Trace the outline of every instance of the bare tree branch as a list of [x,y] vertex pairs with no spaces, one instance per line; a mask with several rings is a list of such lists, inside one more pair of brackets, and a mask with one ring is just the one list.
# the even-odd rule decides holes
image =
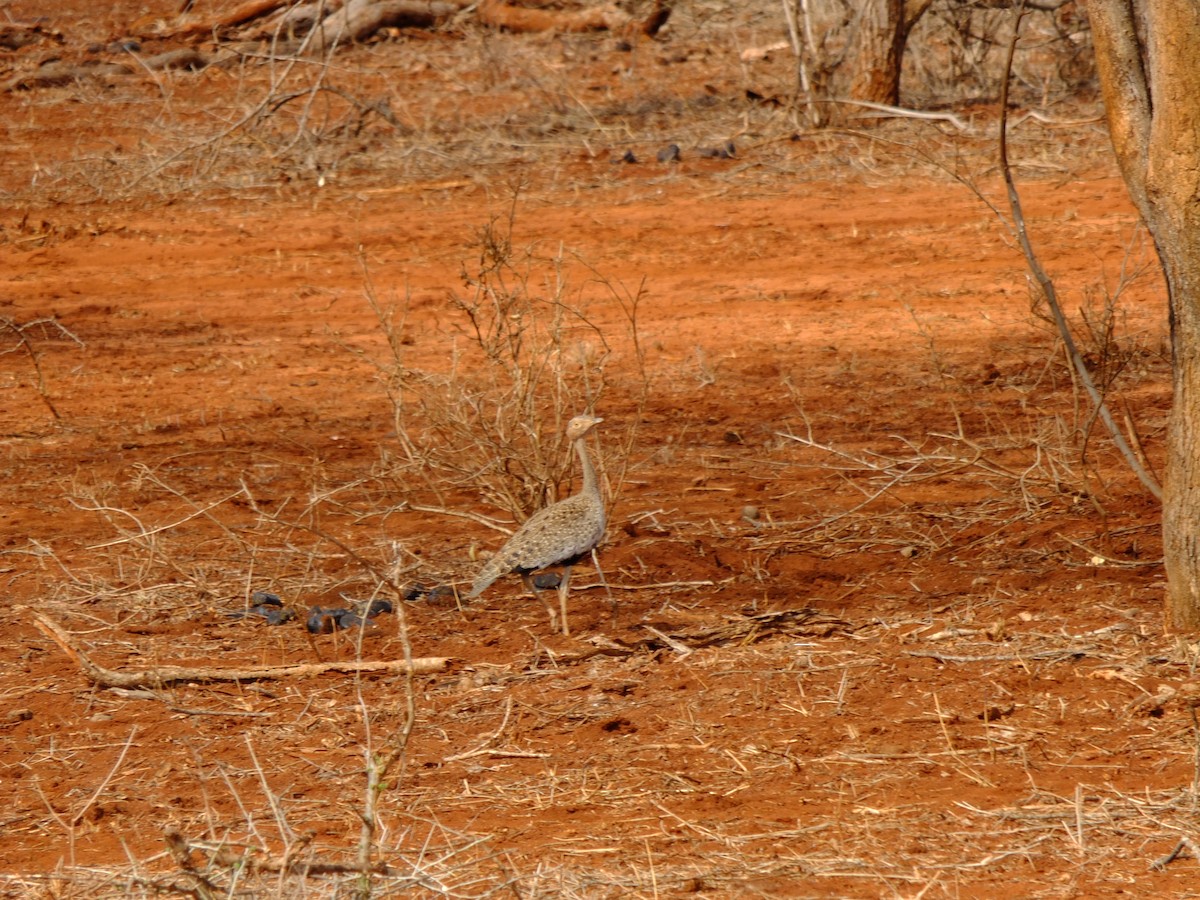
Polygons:
[[1162,500],[1162,488],[1138,457],[1113,418],[1104,398],[1101,394],[1087,365],[1077,347],[1058,300],[1054,283],[1041,265],[1030,243],[1018,193],[1007,156],[1007,113],[1009,85],[1015,48],[1020,36],[1020,23],[1026,12],[1023,1],[1015,10],[1016,21],[1008,48],[1001,88],[1000,104],[999,161],[1005,183],[1016,234],[1030,271],[1040,286],[1072,363],[1092,402],[1096,411],[1109,433],[1115,445],[1139,480],[1156,499]]

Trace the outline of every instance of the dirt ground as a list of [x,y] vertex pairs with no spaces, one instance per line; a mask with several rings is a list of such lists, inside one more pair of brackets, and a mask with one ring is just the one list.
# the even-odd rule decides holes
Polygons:
[[[970,130],[907,120],[816,136],[745,92],[785,81],[787,60],[742,64],[740,50],[779,39],[775,11],[738,16],[713,3],[686,5],[658,41],[624,49],[613,37],[398,32],[344,54],[339,85],[388,92],[400,125],[373,120],[356,136],[293,120],[245,134],[229,127],[240,106],[273,90],[264,73],[167,73],[0,94],[5,137],[0,244],[3,644],[0,648],[0,889],[4,896],[515,897],[1003,897],[1196,896],[1194,844],[1158,866],[1195,828],[1200,728],[1174,694],[1192,678],[1195,651],[1163,633],[1158,508],[1091,421],[1009,233],[984,200],[1002,201],[994,160],[995,106],[969,107]],[[433,470],[406,457],[400,428],[424,433],[427,408],[393,403],[397,376],[431,405],[457,385],[479,385],[480,422],[508,414],[487,391],[461,304],[489,222],[510,240],[531,292],[577,311],[552,360],[588,381],[602,424],[592,444],[613,497],[599,575],[578,567],[565,637],[512,577],[460,608],[444,597],[400,600],[403,588],[467,582],[512,518],[485,499],[480,478]],[[1092,104],[1075,99],[1013,130],[1028,226],[1115,408],[1157,470],[1170,395],[1165,299]],[[75,650],[124,673],[174,666],[221,669],[413,657],[450,658],[434,675],[328,673],[220,682],[199,678],[104,688],[34,618],[40,614],[65,629]],[[9,72],[122,35],[129,22],[179,5],[60,3],[50,20],[65,39],[0,56]],[[378,595],[398,605],[365,628],[309,635],[307,610]],[[275,626],[245,612],[254,591],[275,592],[298,617]],[[562,414],[545,394],[527,424],[553,449]],[[355,870],[370,796],[379,807],[369,880]],[[377,792],[367,788],[368,765],[397,747],[404,751]],[[46,4],[17,0],[4,8],[17,21],[46,15]],[[368,287],[398,313],[385,328],[367,301]],[[701,156],[732,139],[733,159]],[[655,159],[673,141],[682,161]]]

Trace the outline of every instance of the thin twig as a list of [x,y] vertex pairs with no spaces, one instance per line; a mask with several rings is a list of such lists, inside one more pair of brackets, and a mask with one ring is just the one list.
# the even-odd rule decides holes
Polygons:
[[[247,492],[244,486],[240,489],[202,507],[194,507],[196,511],[173,522],[149,529],[144,528],[138,519],[125,511],[108,507],[84,507],[72,500],[71,502],[79,508],[97,512],[112,511],[123,513],[138,522],[140,530],[136,533],[97,544],[91,545],[85,549],[92,550],[101,549],[144,539],[164,531],[169,531],[198,517],[204,516],[217,523],[228,533],[228,528],[208,514],[217,507]],[[161,481],[155,480],[156,484],[162,486],[186,501],[186,497],[165,485]]]
[[83,347],[82,341],[52,318],[39,319],[19,325],[8,317],[0,317],[0,328],[5,328],[12,332],[28,356],[35,373],[38,394],[56,421],[61,419],[61,415],[49,396],[38,353],[34,349],[25,332],[29,328],[35,325],[45,326],[52,323],[61,333],[66,335]]
[[1070,544],[1090,554],[1093,559],[1097,559],[1106,564],[1127,568],[1153,567],[1163,565],[1164,560],[1160,558],[1152,560],[1138,561],[1127,561],[1114,558],[1093,549],[1060,533],[1056,532],[1056,536]]
[[1015,21],[1012,38],[1009,43],[1001,86],[999,136],[999,163],[1004,180],[1016,234],[1028,267],[1041,289],[1074,368],[1093,403],[1096,412],[1108,431],[1115,445],[1139,480],[1156,499],[1162,500],[1162,489],[1158,482],[1140,461],[1112,416],[1104,399],[1097,387],[1087,364],[1078,349],[1058,300],[1054,283],[1041,265],[1031,245],[1018,193],[1009,163],[1007,149],[1007,107],[1014,54],[1020,33],[1020,24],[1026,13],[1025,0],[1021,0],[1014,13]]
[[93,791],[87,800],[69,822],[73,826],[77,826],[82,820],[87,811],[106,788],[120,768],[137,732],[136,724],[132,729],[116,760],[103,780]]
[[1200,860],[1200,849],[1192,839],[1187,836],[1181,836],[1175,847],[1167,854],[1159,859],[1152,862],[1149,867],[1152,870],[1163,870],[1171,863],[1177,859],[1185,848],[1190,851],[1194,859]]
[[452,657],[432,657],[407,660],[377,661],[337,661],[325,663],[238,668],[161,666],[134,671],[120,671],[108,669],[96,663],[74,644],[64,628],[38,611],[23,607],[17,607],[35,617],[35,625],[56,643],[84,672],[95,683],[103,687],[152,688],[179,682],[237,682],[311,676],[332,672],[355,673],[398,673],[427,674],[445,671],[452,661]]

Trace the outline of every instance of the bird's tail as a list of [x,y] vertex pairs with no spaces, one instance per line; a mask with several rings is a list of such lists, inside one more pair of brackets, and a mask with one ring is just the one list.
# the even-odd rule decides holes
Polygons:
[[511,568],[507,561],[502,553],[497,553],[487,562],[474,579],[470,592],[466,596],[466,600],[474,599]]

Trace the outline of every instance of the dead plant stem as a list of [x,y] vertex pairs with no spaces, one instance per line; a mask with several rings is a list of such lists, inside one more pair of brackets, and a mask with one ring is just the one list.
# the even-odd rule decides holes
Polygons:
[[1019,195],[1008,159],[1007,142],[1007,108],[1014,53],[1020,34],[1020,24],[1026,13],[1026,1],[1021,0],[1014,12],[1015,19],[1012,38],[1009,42],[1001,86],[999,137],[999,162],[1005,184],[1015,231],[1029,270],[1040,287],[1050,309],[1057,329],[1063,341],[1072,365],[1115,445],[1139,480],[1156,499],[1162,500],[1162,488],[1151,473],[1143,466],[1114,420],[1103,397],[1096,385],[1089,368],[1078,349],[1057,297],[1055,285],[1042,266],[1031,245]]

